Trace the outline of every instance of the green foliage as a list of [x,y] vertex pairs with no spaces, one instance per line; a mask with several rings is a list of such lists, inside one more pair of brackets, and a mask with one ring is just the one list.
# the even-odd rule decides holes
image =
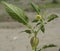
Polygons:
[[37,14],[40,14],[40,7],[39,9],[38,5],[34,4],[36,3],[31,2],[31,5],[34,11],[36,11]]
[[41,48],[37,51],[40,51],[44,49],[55,47],[57,47],[57,46],[53,44],[48,44],[50,45],[45,45]]
[[31,30],[26,30],[21,32],[27,32],[25,33],[31,34]]
[[13,1],[19,2],[21,0],[15,0]]
[[6,0],[0,0],[0,2],[3,1],[8,1]]
[[21,23],[25,25],[27,25],[29,21],[28,18],[22,10],[22,9],[19,8],[11,4],[5,3],[7,2],[2,2],[5,6],[6,10],[11,17],[15,20],[16,20]]
[[55,14],[53,14],[49,16],[48,16],[47,20],[48,18],[47,22],[49,22],[55,19],[56,18],[57,18],[59,17]]
[[59,2],[56,0],[52,0],[52,3],[57,4]]
[[45,28],[43,24],[41,24],[40,28],[43,33],[45,32]]
[[37,23],[39,21],[35,19],[31,22],[33,22]]
[[[30,25],[32,24],[29,24],[29,20],[27,16],[22,9],[15,6],[6,2],[2,2],[5,6],[6,10],[11,17],[12,18],[20,23],[24,24],[22,25],[27,25],[25,26],[29,29],[21,32],[25,32],[29,34],[30,36],[30,34],[34,34],[34,35],[31,39],[30,41],[32,49],[35,51],[36,51],[37,47],[39,43],[39,37],[38,39],[37,35],[40,30],[44,33],[45,31],[45,24],[46,24],[51,21],[55,19],[56,18],[57,18],[59,17],[55,14],[53,14],[49,16],[48,17],[46,21],[45,20],[42,16],[43,15],[39,15],[40,13],[40,9],[37,5],[32,2],[31,3],[32,8],[36,11],[37,14],[36,17],[32,22],[32,23],[36,23],[36,24],[33,28],[33,26]],[[56,45],[52,44],[48,44],[50,45],[45,45],[41,48],[37,51],[40,51],[44,49],[52,47],[56,47]],[[35,29],[36,28],[38,29]]]
[[50,45],[44,45],[43,49],[49,48],[52,47],[56,47],[56,45],[52,44],[48,44]]
[[36,25],[37,26],[41,24],[39,21]]

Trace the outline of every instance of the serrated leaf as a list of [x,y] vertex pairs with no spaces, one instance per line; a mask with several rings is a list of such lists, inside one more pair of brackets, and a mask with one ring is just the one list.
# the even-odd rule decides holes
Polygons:
[[35,19],[31,22],[37,22],[39,21]]
[[48,19],[47,22],[49,22],[55,19],[56,18],[57,18],[59,17],[55,14],[50,15],[47,19]]
[[23,32],[25,32],[29,34],[31,34],[31,30],[26,30]]
[[15,6],[6,2],[2,2],[5,6],[6,10],[11,17],[12,18],[17,21],[25,25],[27,25],[29,21],[28,22],[28,18],[22,10],[22,9]]
[[40,12],[40,7],[39,9],[38,5],[34,4],[36,3],[31,2],[31,5],[34,10],[34,12],[35,10],[38,15]]
[[45,28],[43,24],[41,24],[40,28],[43,33],[45,32]]

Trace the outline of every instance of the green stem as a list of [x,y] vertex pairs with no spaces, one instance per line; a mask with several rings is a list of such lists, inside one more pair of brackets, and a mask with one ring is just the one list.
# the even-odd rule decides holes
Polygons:
[[[35,41],[36,43],[36,38],[37,34],[35,32]],[[36,45],[34,51],[36,51],[36,47],[37,47]]]
[[[41,24],[38,28],[37,33],[37,35],[40,30],[41,28]],[[44,23],[44,19],[42,19],[41,22],[42,26]]]
[[37,48],[35,47],[34,51],[36,51]]
[[37,31],[37,35],[40,30],[40,26]]
[[[38,36],[37,35],[37,32],[35,32],[31,25],[28,24],[27,26],[30,30],[31,28],[32,33],[34,33],[34,37]],[[36,47],[38,46],[35,46],[34,51],[36,51]],[[36,42],[36,41],[35,40],[35,42]]]
[[36,51],[36,49],[32,50],[35,51]]
[[36,47],[35,50],[36,51]]

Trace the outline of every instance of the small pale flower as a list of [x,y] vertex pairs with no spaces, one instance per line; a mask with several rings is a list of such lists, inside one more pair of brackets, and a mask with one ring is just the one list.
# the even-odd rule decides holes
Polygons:
[[37,15],[36,18],[38,20],[42,19],[41,15]]

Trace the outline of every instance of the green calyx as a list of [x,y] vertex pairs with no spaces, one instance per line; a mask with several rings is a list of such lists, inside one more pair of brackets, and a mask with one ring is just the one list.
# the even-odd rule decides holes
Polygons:
[[37,37],[32,37],[30,41],[31,45],[33,50],[36,50],[34,49],[38,46],[39,40]]

